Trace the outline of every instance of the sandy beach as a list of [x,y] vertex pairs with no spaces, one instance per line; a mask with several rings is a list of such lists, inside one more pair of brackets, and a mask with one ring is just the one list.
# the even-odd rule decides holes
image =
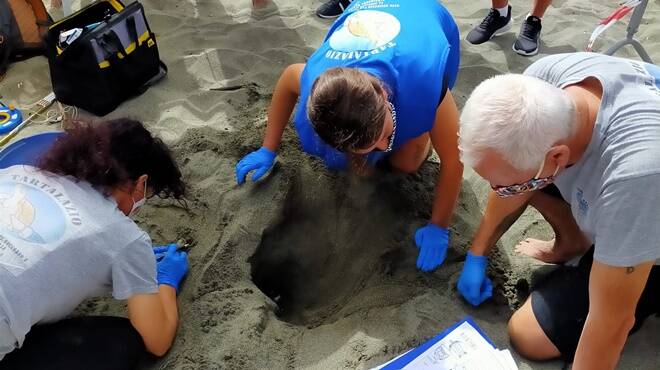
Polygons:
[[[266,112],[276,80],[287,64],[303,62],[321,42],[331,22],[314,16],[319,0],[276,0],[265,8],[253,11],[250,0],[149,0],[143,2],[170,75],[141,96],[124,103],[107,117],[130,116],[141,120],[172,147],[189,187],[187,209],[167,201],[151,200],[137,219],[156,244],[177,241],[190,244],[191,269],[179,296],[181,324],[173,349],[161,360],[145,359],[142,369],[368,369],[407,351],[469,314],[500,348],[510,347],[505,326],[513,310],[524,301],[537,278],[553,268],[516,254],[512,247],[525,237],[552,238],[551,228],[533,211],[528,211],[502,239],[490,262],[489,273],[495,284],[494,298],[476,309],[462,300],[455,287],[470,241],[479,222],[488,186],[468,168],[451,228],[452,236],[446,262],[433,273],[420,273],[415,268],[417,250],[412,239],[415,229],[428,221],[438,165],[432,157],[417,174],[408,176],[379,171],[371,178],[359,181],[324,169],[320,163],[301,152],[295,131],[289,126],[274,169],[266,181],[237,187],[233,166],[245,154],[259,147],[266,121]],[[526,59],[510,49],[531,1],[511,0],[515,22],[512,31],[478,47],[462,41],[461,68],[454,94],[460,108],[478,82],[499,73],[520,73],[532,62],[546,55],[584,50],[588,37],[599,21],[615,9],[614,1],[557,0],[543,18],[542,40],[539,55]],[[40,57],[12,65],[0,88],[6,102],[26,107],[51,91],[47,60]],[[628,341],[619,369],[654,369],[660,361],[660,320],[654,317]],[[651,0],[637,36],[657,65],[660,61],[660,0]],[[459,26],[462,37],[483,18],[490,1],[444,1]],[[105,297],[85,302],[76,313],[125,315],[123,304]],[[602,51],[624,37],[627,20],[609,29],[597,42],[593,51]],[[515,356],[520,369],[563,369],[563,362],[536,363]],[[33,124],[20,135],[56,129],[57,125]],[[616,54],[638,59],[631,48]]]

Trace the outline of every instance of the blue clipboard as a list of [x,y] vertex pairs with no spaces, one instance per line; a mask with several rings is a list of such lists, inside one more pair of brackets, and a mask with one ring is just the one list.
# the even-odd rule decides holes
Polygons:
[[492,341],[482,330],[471,317],[467,316],[466,317],[424,343],[408,352],[394,361],[380,369],[383,370],[398,370],[403,368],[426,351],[436,343],[441,340],[463,323],[467,323],[473,327],[493,348],[497,348]]

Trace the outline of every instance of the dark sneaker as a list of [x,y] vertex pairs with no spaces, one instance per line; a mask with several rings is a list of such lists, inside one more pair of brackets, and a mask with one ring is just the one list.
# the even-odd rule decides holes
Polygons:
[[316,15],[321,18],[328,19],[336,18],[340,16],[343,12],[350,4],[353,0],[330,0],[320,6],[316,11]]
[[481,44],[488,41],[492,38],[510,30],[512,22],[511,19],[511,6],[508,6],[508,14],[506,17],[502,17],[496,9],[491,8],[488,14],[479,25],[473,28],[467,35],[466,40],[472,44]]
[[521,26],[520,32],[513,46],[513,50],[517,53],[524,56],[532,56],[537,54],[538,50],[538,43],[542,27],[540,18],[530,15],[525,20]]

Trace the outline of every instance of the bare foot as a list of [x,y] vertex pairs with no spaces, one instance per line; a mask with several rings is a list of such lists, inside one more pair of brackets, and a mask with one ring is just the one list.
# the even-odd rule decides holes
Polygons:
[[555,238],[549,241],[545,241],[531,238],[529,238],[522,241],[515,246],[515,252],[528,256],[546,263],[557,263],[564,262],[568,259],[565,253],[555,250]]

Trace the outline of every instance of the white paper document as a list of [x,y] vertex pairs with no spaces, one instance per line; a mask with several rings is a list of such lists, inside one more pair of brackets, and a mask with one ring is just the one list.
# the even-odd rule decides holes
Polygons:
[[475,328],[467,322],[464,322],[421,355],[407,365],[404,369],[429,370],[438,370],[442,369],[451,370],[502,370],[517,369],[517,367],[512,368],[506,359],[506,355],[491,346]]
[[[406,364],[402,369],[409,370],[518,370],[517,366],[509,350],[500,350],[493,347],[469,322],[464,321],[432,346]],[[406,354],[406,353],[375,369],[384,368]]]

